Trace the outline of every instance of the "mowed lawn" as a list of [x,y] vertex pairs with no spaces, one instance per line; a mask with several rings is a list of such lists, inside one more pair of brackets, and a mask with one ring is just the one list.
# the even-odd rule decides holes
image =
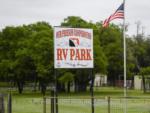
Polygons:
[[[124,107],[123,91],[123,89],[117,88],[103,87],[105,88],[95,88],[95,113],[108,113],[108,102],[107,97],[110,96],[111,98],[110,105],[111,113],[123,113]],[[87,92],[83,93],[72,93],[66,94],[68,93],[63,93],[59,94],[59,102],[58,100],[59,113],[91,113],[91,105],[90,92]],[[26,91],[22,94],[21,95],[16,92],[17,91],[12,91],[12,113],[43,113],[43,96],[38,92],[34,93],[30,91]],[[150,95],[149,93],[145,94],[142,93],[142,91],[128,90],[128,95],[131,98],[127,99],[127,113],[150,113]],[[46,100],[46,113],[51,113],[50,110],[50,99],[48,98]],[[49,97],[50,93],[48,91],[45,97]],[[7,99],[6,97],[5,102],[6,108],[7,106]]]

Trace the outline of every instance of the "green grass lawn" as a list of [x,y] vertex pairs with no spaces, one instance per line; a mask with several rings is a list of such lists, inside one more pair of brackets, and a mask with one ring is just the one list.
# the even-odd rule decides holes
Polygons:
[[[95,113],[107,113],[108,104],[107,102],[107,98],[105,97],[110,96],[111,98],[111,113],[123,113],[124,103],[123,104],[124,100],[120,97],[123,97],[123,89],[110,87],[104,87],[102,88],[95,88],[94,90],[95,98],[96,96],[95,103]],[[90,92],[86,92],[82,93],[59,93],[59,97],[60,97],[58,105],[59,105],[59,113],[91,113],[91,105]],[[38,92],[34,93],[30,91],[24,91],[23,94],[18,94],[18,92],[16,91],[12,91],[12,113],[43,113],[43,96]],[[150,113],[150,95],[149,93],[145,94],[142,93],[142,91],[134,90],[128,90],[128,96],[133,97],[127,100],[127,109],[128,107],[127,113]],[[47,99],[47,105],[46,103],[47,112],[45,113],[50,113],[50,99]],[[6,94],[10,91],[8,90],[4,90],[0,92],[2,92]],[[49,97],[50,93],[48,92],[47,91],[46,97]],[[5,100],[5,105],[7,105],[7,96]]]

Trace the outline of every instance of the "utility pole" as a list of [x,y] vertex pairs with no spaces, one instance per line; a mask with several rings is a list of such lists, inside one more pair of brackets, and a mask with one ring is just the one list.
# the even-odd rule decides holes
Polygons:
[[144,37],[145,32],[145,28],[146,27],[142,26],[142,37]]
[[135,22],[137,30],[136,37],[137,39],[139,37],[139,33],[141,25],[141,23],[142,22],[139,21]]

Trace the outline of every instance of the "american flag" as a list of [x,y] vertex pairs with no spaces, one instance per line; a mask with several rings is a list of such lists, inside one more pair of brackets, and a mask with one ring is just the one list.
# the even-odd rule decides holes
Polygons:
[[110,22],[111,21],[115,19],[124,19],[124,3],[122,3],[119,8],[115,11],[115,13],[110,16],[110,17],[103,22],[103,27],[108,27],[108,26]]

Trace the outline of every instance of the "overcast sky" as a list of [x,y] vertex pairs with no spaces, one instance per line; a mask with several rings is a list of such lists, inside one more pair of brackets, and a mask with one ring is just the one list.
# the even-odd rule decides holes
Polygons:
[[[18,25],[34,23],[38,21],[45,21],[49,23],[53,26],[58,26],[63,20],[65,18],[68,16],[79,16],[84,19],[88,21],[96,22],[99,21],[104,20],[110,16],[119,6],[122,2],[124,0],[0,0],[0,29],[4,28],[6,26],[14,25]],[[126,22],[129,23],[129,29],[127,33],[127,34],[132,35],[136,34],[136,26],[135,22],[140,21],[141,21],[141,29],[143,25],[145,34],[148,35],[150,34],[150,0],[126,0]],[[114,20],[113,23],[117,24],[122,23],[122,20]],[[142,32],[142,29],[139,31]]]

